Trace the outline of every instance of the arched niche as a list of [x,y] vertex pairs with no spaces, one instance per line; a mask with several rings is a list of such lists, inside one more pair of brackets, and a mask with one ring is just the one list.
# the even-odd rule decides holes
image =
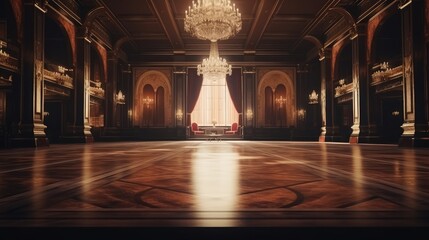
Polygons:
[[5,41],[9,43],[13,42],[17,42],[18,38],[18,31],[17,22],[16,18],[14,14],[14,10],[12,6],[9,1],[5,0],[1,1],[0,2],[0,40]]
[[2,0],[0,3],[0,87],[0,129],[9,129],[9,131],[0,131],[0,148],[7,146],[7,138],[18,134],[17,128],[11,127],[16,125],[19,120],[20,90],[19,82],[20,68],[20,48],[19,43],[20,41],[18,32],[20,28],[19,26],[20,18],[15,14],[17,10],[21,11],[21,8],[17,9],[21,2],[17,0],[16,2],[7,0]]
[[[257,111],[257,126],[266,127],[287,127],[296,126],[296,103],[295,86],[293,78],[290,74],[280,70],[272,70],[264,74],[260,79],[258,86]],[[277,100],[281,98],[282,100]]]
[[151,70],[143,73],[137,77],[134,93],[134,114],[133,116],[134,126],[145,127],[172,127],[174,124],[173,120],[174,120],[172,112],[172,93],[170,81],[164,73],[155,70]]
[[[9,1],[4,0],[0,2],[0,53],[1,51],[0,59],[0,76],[3,82],[8,79],[12,75],[18,74],[20,67],[20,48],[19,44],[20,40],[18,30],[19,32],[19,25],[14,9],[18,6],[11,5]],[[12,83],[10,82],[2,85],[8,85]],[[15,78],[18,76],[13,76],[10,78]]]
[[370,62],[372,66],[377,65],[384,62],[388,62],[390,67],[394,67],[402,64],[402,44],[401,21],[401,16],[399,11],[398,11],[386,16],[381,20],[374,33],[374,36],[371,43]]
[[55,67],[51,65],[62,66],[68,69],[72,70],[74,65],[73,58],[73,54],[71,44],[67,33],[64,27],[55,19],[47,16],[45,19],[45,45],[44,49],[45,67],[50,68]]
[[336,55],[334,63],[333,82],[333,90],[335,93],[334,116],[334,125],[339,128],[338,133],[339,141],[347,142],[352,132],[351,126],[353,125],[353,97],[352,88],[353,84],[352,73],[352,43],[348,39],[339,43],[339,45],[335,46],[333,51]]
[[339,80],[343,79],[346,81],[343,83],[347,84],[352,82],[352,52],[351,43],[350,41],[346,41],[339,47],[337,56],[336,56],[334,64],[334,87],[338,85]]
[[[374,35],[371,42],[370,63],[370,72],[371,76],[370,83],[370,104],[373,114],[372,118],[377,126],[378,132],[383,143],[397,143],[403,131],[401,127],[404,121],[403,104],[403,89],[402,82],[403,62],[402,47],[401,16],[400,11],[387,10],[382,14],[383,18],[378,19],[378,24],[374,31]],[[377,76],[385,75],[381,78]]]
[[74,78],[74,57],[72,45],[68,32],[60,19],[54,15],[49,14],[45,16],[44,47],[44,107],[46,114],[44,118],[44,123],[47,127],[45,131],[50,143],[58,143],[62,134],[66,131],[66,126],[72,124],[74,111],[73,110],[73,88],[75,87]]
[[91,45],[90,52],[90,119],[89,119],[91,127],[104,127],[105,103],[105,98],[106,82],[105,71],[103,61],[97,45]]

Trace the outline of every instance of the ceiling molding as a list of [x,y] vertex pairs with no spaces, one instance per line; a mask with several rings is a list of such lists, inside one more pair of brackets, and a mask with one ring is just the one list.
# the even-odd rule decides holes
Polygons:
[[342,1],[340,0],[329,0],[320,10],[314,18],[305,28],[301,34],[298,40],[293,48],[294,51],[304,39],[305,36],[311,34],[311,31],[316,28],[319,23],[324,19],[327,14],[327,11],[331,8],[335,6]]
[[277,15],[272,18],[272,21],[277,21],[282,22],[280,21],[289,22],[302,22],[309,21],[313,19],[313,16],[311,15],[293,15],[287,14],[289,15]]
[[244,45],[244,51],[255,51],[263,34],[264,34],[267,27],[276,12],[283,2],[283,0],[261,0],[258,6],[257,12],[247,39]]
[[[106,3],[102,0],[97,0],[97,2],[105,8],[105,10],[106,14],[119,29],[122,32],[123,36],[121,37],[128,37],[132,39],[131,35],[127,30],[127,29],[119,20]],[[135,49],[136,47],[136,46],[135,42],[131,40],[131,44]]]
[[175,19],[171,6],[168,0],[149,0],[150,5],[162,26],[166,35],[170,41],[174,51],[184,51],[184,43],[177,25]]

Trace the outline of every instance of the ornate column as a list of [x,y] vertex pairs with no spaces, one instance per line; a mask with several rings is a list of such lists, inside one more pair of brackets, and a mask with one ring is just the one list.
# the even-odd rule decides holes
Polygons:
[[11,146],[18,147],[32,147],[45,146],[49,145],[48,140],[44,131],[46,127],[43,123],[44,119],[44,84],[43,80],[44,60],[44,34],[46,6],[46,1],[36,0],[25,0],[23,6],[24,7],[23,24],[25,29],[22,44],[22,52],[21,56],[22,64],[22,71],[20,95],[21,95],[20,119],[19,132],[16,138],[11,138]]
[[399,146],[429,146],[429,132],[427,108],[427,104],[428,94],[425,90],[425,81],[427,81],[425,74],[425,62],[424,55],[425,49],[424,34],[425,10],[423,0],[399,0],[399,7],[402,16],[403,60],[404,71],[403,78],[404,79],[403,86],[404,120],[402,127],[404,130],[399,142]]
[[126,116],[122,116],[124,117],[124,126],[127,128],[132,128],[132,121],[133,101],[133,88],[132,73],[130,64],[127,64],[127,69],[123,70],[123,80],[122,78],[124,89],[121,90],[125,93],[125,102]]
[[186,69],[184,68],[178,68],[174,70],[173,74],[173,78],[174,100],[174,112],[175,124],[178,128],[186,126],[186,115],[185,117],[186,109],[186,94],[185,96],[186,88]]
[[73,125],[68,127],[66,134],[63,139],[63,141],[71,143],[88,143],[93,142],[93,137],[91,133],[91,128],[89,124],[90,110],[90,95],[89,91],[90,83],[90,42],[85,26],[77,30],[76,45],[76,68],[75,73],[74,106],[74,118]]
[[321,66],[321,105],[320,103],[321,108],[322,122],[321,133],[319,137],[319,142],[333,141],[333,134],[334,120],[333,115],[334,99],[334,95],[331,76],[331,66],[332,62],[331,55],[331,49],[320,48],[319,58]]
[[106,85],[106,93],[105,98],[106,104],[105,127],[109,128],[116,127],[117,124],[116,119],[116,96],[117,92],[118,70],[118,63],[119,59],[116,53],[112,51],[108,51],[108,73]]
[[352,71],[353,93],[353,121],[352,132],[349,138],[349,143],[356,143],[361,142],[361,136],[365,136],[368,135],[368,68],[366,60],[366,46],[367,42],[366,27],[367,26],[362,24],[357,27],[357,32],[353,34],[351,39],[352,43]]
[[177,129],[177,137],[180,139],[186,139],[186,67],[181,67],[177,68],[173,71],[173,83],[174,109],[173,107],[174,113],[175,125]]
[[256,79],[256,71],[254,67],[247,67],[242,70],[243,78],[243,137],[246,139],[252,139],[253,131],[254,126],[255,128],[256,118],[256,101],[257,93],[256,84],[257,86]]

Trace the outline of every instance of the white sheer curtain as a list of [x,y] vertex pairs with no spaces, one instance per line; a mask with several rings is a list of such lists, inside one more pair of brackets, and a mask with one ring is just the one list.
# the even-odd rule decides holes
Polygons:
[[202,88],[194,110],[191,114],[191,118],[193,122],[195,122],[200,126],[212,126],[215,121],[217,126],[230,126],[234,122],[238,122],[238,113],[233,104],[228,88],[226,84],[226,79],[222,78],[215,81],[209,81],[203,78]]

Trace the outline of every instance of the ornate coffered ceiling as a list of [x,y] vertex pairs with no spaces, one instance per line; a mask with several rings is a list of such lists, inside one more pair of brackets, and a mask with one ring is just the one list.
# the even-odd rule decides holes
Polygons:
[[[266,62],[297,63],[316,56],[319,50],[313,42],[307,40],[309,35],[320,41],[322,45],[348,31],[350,15],[355,22],[361,21],[361,17],[369,14],[393,1],[379,0],[375,1],[361,0],[232,0],[240,10],[242,14],[243,26],[239,34],[230,39],[219,42],[220,55],[228,58],[229,62]],[[103,7],[105,12],[104,16],[97,17],[97,24],[106,30],[111,36],[111,46],[124,52],[131,62],[137,63],[186,62],[199,62],[202,58],[207,56],[209,51],[209,42],[197,39],[184,31],[184,19],[185,11],[192,2],[191,0],[86,0],[78,2],[82,9],[86,10],[88,14],[94,7]],[[339,11],[332,11],[333,7],[344,9],[346,15]]]

